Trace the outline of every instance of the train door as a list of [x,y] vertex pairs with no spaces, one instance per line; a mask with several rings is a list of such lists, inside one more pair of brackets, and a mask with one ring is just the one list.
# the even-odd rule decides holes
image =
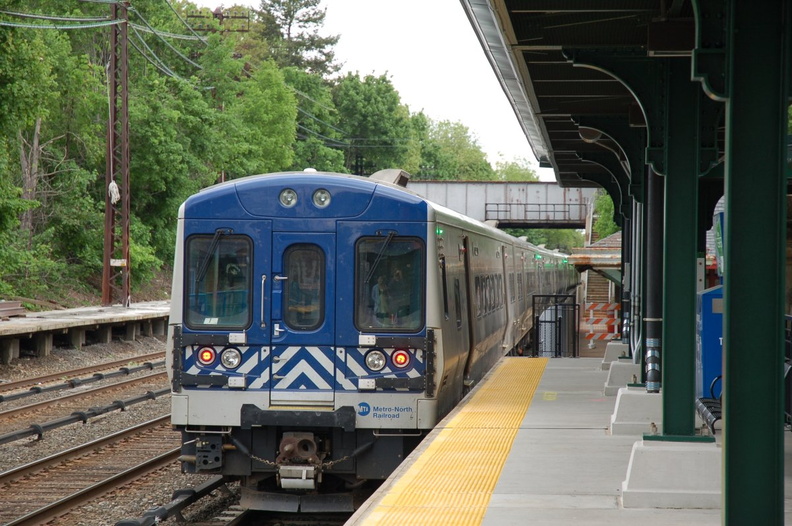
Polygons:
[[513,254],[510,247],[506,245],[501,245],[501,254],[503,282],[502,288],[504,312],[505,320],[504,329],[502,337],[502,348],[509,350],[514,344],[513,331],[514,333],[513,314],[514,308],[512,300],[514,289],[512,264]]
[[[470,240],[468,236],[464,236],[463,240],[464,254],[464,270],[466,282],[467,302],[468,307],[466,324],[468,328],[468,341],[469,343],[466,354],[467,358],[465,363],[463,377],[467,380],[473,363],[477,338],[477,315],[481,313],[481,284],[477,288],[472,266]],[[473,386],[466,383],[465,388]]]
[[273,236],[272,257],[271,317],[269,325],[271,341],[271,404],[292,405],[300,404],[333,405],[336,366],[334,338],[335,266],[335,235],[328,233],[288,233],[274,232]]

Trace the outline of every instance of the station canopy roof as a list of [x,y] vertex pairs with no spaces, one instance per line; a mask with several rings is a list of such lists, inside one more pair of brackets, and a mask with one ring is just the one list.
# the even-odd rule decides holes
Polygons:
[[[690,0],[460,0],[541,166],[553,168],[560,187],[607,186],[603,183],[621,177],[620,187],[629,184],[630,164],[642,170],[646,136],[641,136],[640,127],[646,127],[646,118],[636,99],[622,82],[585,62],[583,56],[634,58],[689,56],[694,46],[695,28]],[[603,123],[621,130],[626,126],[636,144],[631,145],[602,133]]]

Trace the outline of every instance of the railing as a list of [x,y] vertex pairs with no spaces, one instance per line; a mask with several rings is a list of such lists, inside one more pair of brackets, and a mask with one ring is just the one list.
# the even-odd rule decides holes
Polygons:
[[485,219],[509,223],[553,224],[564,225],[572,224],[576,225],[585,223],[587,210],[587,205],[583,204],[557,203],[485,203]]
[[579,335],[580,305],[575,302],[575,295],[533,295],[532,306],[534,315],[532,356],[551,357],[579,357],[578,333]]

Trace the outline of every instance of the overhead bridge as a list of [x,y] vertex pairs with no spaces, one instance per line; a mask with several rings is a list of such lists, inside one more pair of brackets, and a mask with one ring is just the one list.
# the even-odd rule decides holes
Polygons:
[[420,181],[410,180],[406,187],[429,200],[463,214],[481,221],[496,221],[499,228],[565,228],[582,229],[586,227],[589,206],[593,206],[594,188],[561,188],[556,183],[533,182],[471,182],[449,181]]

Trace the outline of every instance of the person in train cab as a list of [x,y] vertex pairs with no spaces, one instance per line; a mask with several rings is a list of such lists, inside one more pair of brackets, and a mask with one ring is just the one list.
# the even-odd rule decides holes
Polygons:
[[376,283],[372,288],[371,296],[374,308],[375,316],[377,319],[382,320],[389,318],[389,293],[387,284],[385,282],[385,275],[380,275]]
[[409,310],[410,292],[408,282],[404,278],[402,270],[396,267],[392,273],[392,277],[388,284],[389,295],[391,300],[391,310],[397,317],[403,317],[409,314]]

